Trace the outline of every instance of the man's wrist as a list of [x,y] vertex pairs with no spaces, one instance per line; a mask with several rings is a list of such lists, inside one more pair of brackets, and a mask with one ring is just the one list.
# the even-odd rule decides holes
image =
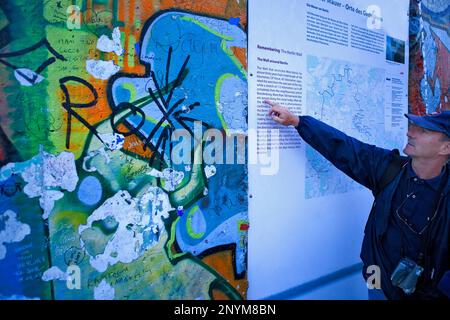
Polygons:
[[300,120],[298,116],[294,116],[291,121],[291,124],[295,127],[297,128],[299,126],[300,122]]

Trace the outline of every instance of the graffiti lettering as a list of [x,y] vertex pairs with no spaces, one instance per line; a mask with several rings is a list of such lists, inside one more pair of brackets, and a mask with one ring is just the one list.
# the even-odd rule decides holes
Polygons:
[[[164,128],[158,139],[156,146],[156,150],[162,149],[161,154],[165,155],[167,143],[171,136],[175,128],[173,121],[177,122],[193,136],[195,136],[191,129],[187,126],[186,121],[193,122],[196,120],[186,117],[179,116],[180,114],[189,112],[196,107],[200,106],[200,103],[196,102],[188,106],[180,107],[185,98],[180,99],[171,106],[170,103],[175,89],[181,85],[184,76],[187,71],[187,67],[190,57],[189,55],[188,55],[179,71],[175,81],[166,99],[162,93],[169,91],[169,74],[172,55],[172,47],[170,47],[168,53],[166,68],[165,87],[161,88],[154,72],[151,72],[151,76],[156,88],[156,93],[150,87],[148,90],[151,97],[163,115],[144,142],[144,151],[151,141],[151,140],[164,123],[167,122],[168,126]],[[154,153],[150,159],[150,166],[152,166],[155,159],[156,153]],[[169,140],[169,159],[171,159],[171,144]],[[180,106],[179,110],[176,109]]]
[[[85,80],[78,77],[71,76],[60,79],[60,87],[64,94],[65,100],[62,104],[62,106],[68,113],[67,125],[66,138],[66,148],[70,150],[70,140],[71,132],[72,116],[78,120],[92,132],[98,139],[104,143],[100,136],[95,128],[91,125],[74,110],[74,108],[88,108],[92,107],[97,104],[98,94],[94,87],[90,83]],[[84,86],[89,89],[93,96],[93,100],[87,103],[75,103],[71,101],[71,97],[68,88],[65,84],[71,81],[76,82]]]
[[12,197],[17,193],[22,191],[22,184],[20,183],[16,183],[14,184],[4,184],[0,185],[0,195],[3,195],[7,197]]
[[[144,125],[145,121],[145,114],[142,110],[130,103],[124,102],[118,105],[118,106],[113,112],[110,119],[111,123],[111,127],[112,127],[115,133],[121,134],[125,136],[130,136],[130,135],[138,133],[140,128]],[[117,126],[121,123],[122,123],[125,117],[121,117],[117,123],[115,120],[116,116],[117,116],[127,110],[131,111],[134,116],[138,113],[142,116],[142,119],[138,126],[127,132],[124,132],[117,129]]]

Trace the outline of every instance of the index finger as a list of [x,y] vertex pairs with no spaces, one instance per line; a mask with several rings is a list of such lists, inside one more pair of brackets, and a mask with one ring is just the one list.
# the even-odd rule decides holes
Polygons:
[[263,101],[265,102],[263,103],[269,104],[270,106],[274,106],[277,104],[267,99]]

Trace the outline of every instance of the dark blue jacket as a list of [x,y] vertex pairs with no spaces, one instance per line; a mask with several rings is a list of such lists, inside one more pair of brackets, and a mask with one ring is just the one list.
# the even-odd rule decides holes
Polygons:
[[[382,257],[390,247],[383,240],[389,222],[392,198],[400,180],[401,174],[396,177],[379,194],[376,189],[388,165],[395,155],[394,151],[381,148],[361,142],[318,120],[308,116],[301,116],[299,125],[297,129],[300,135],[307,143],[321,154],[334,165],[354,180],[371,190],[375,198],[372,209],[366,224],[361,252],[361,258],[364,264],[363,275],[367,276],[365,272],[366,268],[371,265],[378,265],[381,270],[381,287],[388,298],[395,299],[408,298],[401,290],[391,285],[390,277],[393,271],[391,266],[387,265]],[[417,288],[417,292],[409,298],[441,298],[445,297],[435,288],[445,272],[450,269],[449,243],[450,239],[450,199],[449,195],[450,185],[448,180],[443,192],[444,197],[440,203],[437,216],[430,228],[429,256],[425,264],[425,269]]]

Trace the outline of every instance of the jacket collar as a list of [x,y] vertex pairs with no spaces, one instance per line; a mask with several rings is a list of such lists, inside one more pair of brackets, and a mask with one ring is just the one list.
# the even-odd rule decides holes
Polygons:
[[[433,178],[429,179],[423,179],[419,178],[412,168],[412,164],[411,160],[407,163],[405,175],[406,173],[406,178],[409,180],[419,181],[426,184],[435,191],[438,191],[440,185],[441,179],[445,179],[447,174],[446,173],[448,169],[444,166],[440,174],[437,176]],[[444,189],[445,191],[445,186]]]

